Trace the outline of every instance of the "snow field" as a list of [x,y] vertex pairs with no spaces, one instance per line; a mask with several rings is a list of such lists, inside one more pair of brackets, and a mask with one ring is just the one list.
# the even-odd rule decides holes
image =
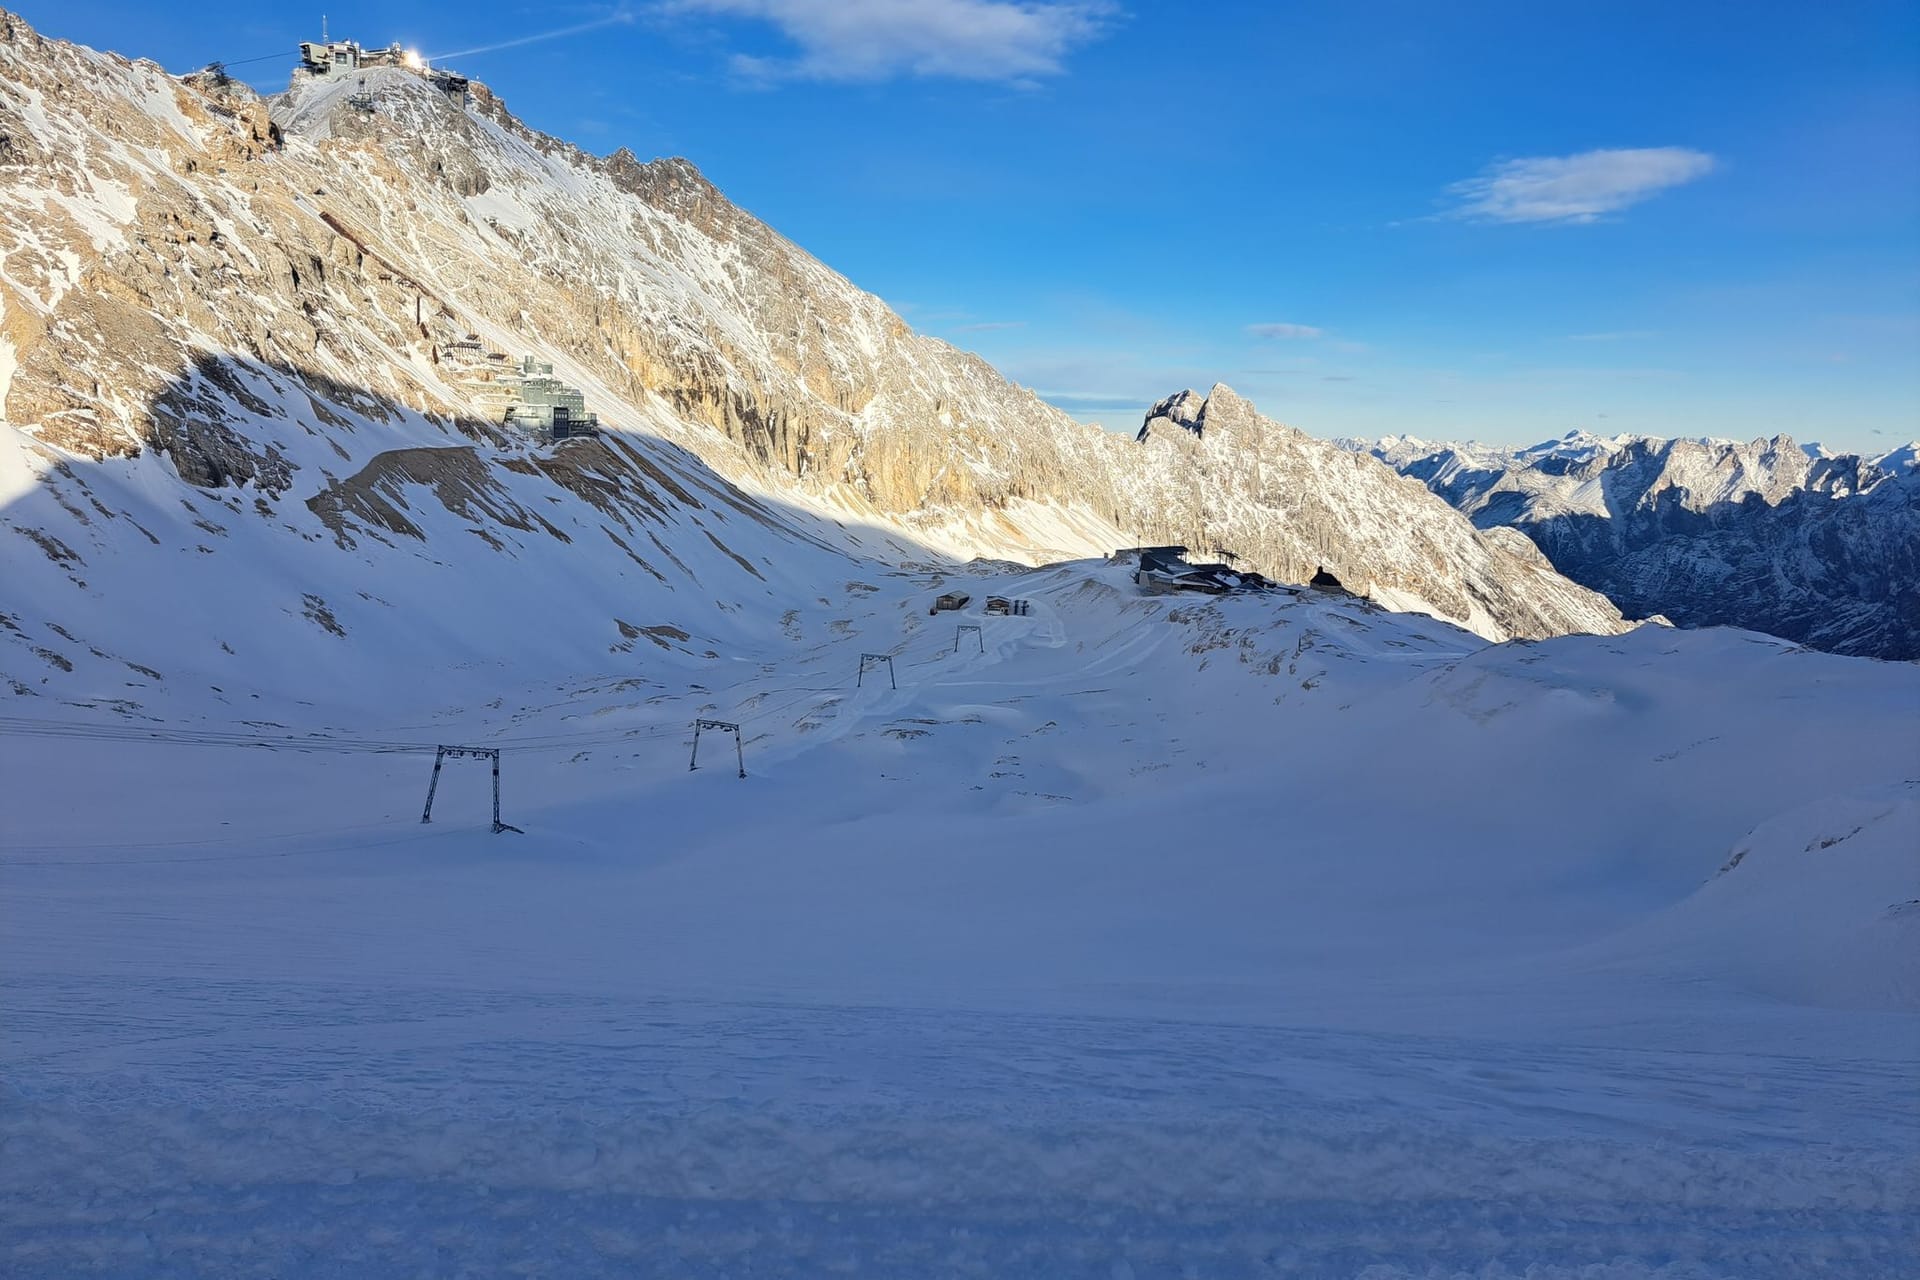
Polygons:
[[[755,649],[701,662],[644,644],[626,674],[533,684],[487,706],[389,703],[380,725],[349,707],[268,706],[262,717],[395,740],[504,741],[507,836],[486,833],[486,765],[450,760],[430,828],[418,824],[426,758],[6,737],[0,760],[15,792],[0,867],[6,1203],[0,1250],[23,1275],[637,1274],[1897,1276],[1914,1243],[1915,1060],[1913,802],[1900,747],[1920,705],[1912,668],[1811,655],[1746,633],[1662,631],[1491,647],[1445,625],[1316,595],[1205,602],[1138,598],[1119,566],[1080,564],[1028,572],[896,570],[818,586]],[[696,714],[743,721],[749,778],[735,779],[728,750],[689,773],[684,729]],[[860,652],[893,653],[901,688],[853,684]],[[988,592],[1032,599],[1028,618],[981,618]],[[926,615],[934,594],[969,590],[965,614]]]

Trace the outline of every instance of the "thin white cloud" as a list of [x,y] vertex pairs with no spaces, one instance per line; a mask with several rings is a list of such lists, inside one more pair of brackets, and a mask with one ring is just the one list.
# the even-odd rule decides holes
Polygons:
[[1130,395],[1120,392],[1069,391],[1036,390],[1035,394],[1052,405],[1067,412],[1125,412],[1138,413],[1154,402],[1154,397]]
[[467,58],[520,47],[525,45],[584,34],[612,26],[634,24],[635,16],[629,4],[623,1],[610,11],[596,14],[591,20],[576,24],[513,37],[500,41],[446,53],[436,53],[426,58],[429,63],[460,58]]
[[1644,330],[1623,330],[1586,333],[1568,335],[1567,340],[1579,342],[1619,342],[1651,339],[1659,336],[1658,331]]
[[952,332],[982,332],[1008,330],[1026,327],[1026,321],[992,321],[961,324],[953,327]]
[[1571,156],[1522,158],[1496,163],[1480,176],[1451,185],[1447,192],[1457,202],[1449,214],[1468,220],[1513,223],[1540,222],[1590,222],[1603,215],[1630,207],[1665,189],[1696,180],[1714,169],[1716,161],[1706,153],[1682,147],[1595,150]]
[[1245,327],[1245,332],[1254,337],[1284,340],[1317,339],[1322,336],[1323,331],[1317,327],[1293,323],[1277,322],[1250,324]]
[[987,81],[1025,82],[1061,73],[1066,54],[1103,34],[1117,10],[1109,0],[1047,0],[1041,3],[1000,0],[665,0],[666,10],[762,20],[775,26],[800,49],[792,59],[736,55],[731,65],[738,76],[763,83],[786,79],[867,82],[910,76]]

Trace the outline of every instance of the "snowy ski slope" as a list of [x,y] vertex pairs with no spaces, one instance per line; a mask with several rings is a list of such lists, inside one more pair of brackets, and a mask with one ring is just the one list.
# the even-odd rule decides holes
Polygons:
[[[1122,566],[1081,561],[1038,571],[885,569],[824,583],[721,665],[643,642],[624,674],[502,687],[497,701],[265,706],[254,725],[174,714],[169,743],[14,724],[0,744],[11,809],[0,873],[6,1035],[0,1255],[18,1275],[596,1275],[1899,1275],[1912,1256],[1920,935],[1915,668],[1814,654],[1744,632],[1663,630],[1493,647],[1446,625],[1312,593],[1200,603],[1139,597]],[[449,761],[430,827],[418,822],[430,756],[368,749],[447,741],[501,744],[509,835],[488,834],[484,764]],[[689,772],[687,726],[697,715],[743,723],[748,778],[716,738]],[[339,751],[189,742],[221,734],[330,741]],[[1032,600],[1028,617],[982,617],[988,591]],[[861,653],[892,655],[898,689],[878,669],[856,684]],[[970,591],[963,615],[926,613],[936,593]]]

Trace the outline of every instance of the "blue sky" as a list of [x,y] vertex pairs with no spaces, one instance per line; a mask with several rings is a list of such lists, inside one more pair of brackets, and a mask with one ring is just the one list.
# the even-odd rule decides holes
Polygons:
[[[668,0],[616,6],[317,1],[309,11],[226,0],[187,5],[15,2],[42,32],[157,60],[174,71],[265,54],[317,35],[323,7],[334,35],[448,54],[592,23],[592,29],[447,62],[495,87],[526,121],[593,150],[688,156],[733,198],[931,333],[973,350],[1082,419],[1130,429],[1153,398],[1226,381],[1277,418],[1319,435],[1410,434],[1527,443],[1576,429],[1745,437],[1778,433],[1876,452],[1920,435],[1920,9],[1910,3],[1335,0],[1289,3],[1001,3],[996,0]],[[288,65],[271,60],[234,68],[264,90],[284,87]]]

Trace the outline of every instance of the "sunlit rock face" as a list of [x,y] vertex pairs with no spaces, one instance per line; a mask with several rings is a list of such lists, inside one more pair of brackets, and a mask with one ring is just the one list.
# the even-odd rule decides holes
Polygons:
[[[475,503],[471,495],[537,477],[561,504],[638,501],[666,493],[652,469],[692,496],[686,465],[779,523],[778,506],[848,516],[894,538],[898,554],[980,554],[1039,562],[1153,540],[1230,553],[1275,579],[1305,581],[1319,564],[1395,606],[1431,610],[1495,639],[1621,628],[1618,610],[1466,521],[1374,459],[1356,458],[1267,419],[1223,386],[1158,405],[1136,441],[1075,422],[967,353],[912,331],[897,315],[732,203],[685,160],[592,155],[526,128],[484,85],[459,98],[402,66],[295,79],[271,99],[216,76],[172,77],[156,66],[42,38],[11,15],[0,19],[0,251],[6,254],[0,325],[0,401],[27,472],[71,490],[57,509],[93,510],[77,461],[133,460],[184,491],[231,499],[249,536],[342,542],[339,528],[301,529],[317,509],[338,523],[373,500],[341,497],[353,477],[379,475],[420,501],[457,493],[479,539],[508,544],[526,531],[493,523],[524,500]],[[498,385],[447,355],[469,334],[496,361],[534,355],[586,393],[611,435],[588,468],[547,465],[585,445],[536,448],[502,429]],[[381,452],[425,448],[466,449],[468,461],[376,463]]]

